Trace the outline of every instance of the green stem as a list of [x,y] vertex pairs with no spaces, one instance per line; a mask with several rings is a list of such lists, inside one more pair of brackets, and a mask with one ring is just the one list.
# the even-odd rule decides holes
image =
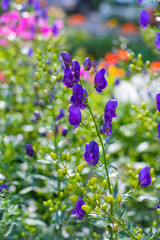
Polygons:
[[100,134],[97,124],[91,109],[89,105],[87,103],[87,106],[94,122],[96,130],[98,136],[102,147],[103,155],[104,162],[105,166],[106,174],[107,174],[107,178],[109,190],[110,195],[112,193],[111,188],[111,186],[109,177],[107,165],[107,161],[106,159],[104,145],[101,137]]
[[96,135],[97,135],[94,131],[90,130],[81,120],[81,124],[88,130]]

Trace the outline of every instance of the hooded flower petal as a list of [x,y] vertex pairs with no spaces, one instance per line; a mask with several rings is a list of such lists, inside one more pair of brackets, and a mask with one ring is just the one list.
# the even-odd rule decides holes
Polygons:
[[99,148],[98,144],[94,141],[92,141],[88,144],[86,144],[86,152],[84,153],[84,157],[86,161],[87,161],[89,165],[94,165],[94,166],[98,163],[99,157]]
[[96,73],[94,82],[95,84],[95,88],[98,92],[102,92],[102,89],[105,89],[107,85],[107,81],[104,76],[105,74],[105,69],[103,68],[101,69]]
[[149,174],[150,173],[150,169],[147,165],[146,167],[142,168],[139,173],[139,178],[138,179],[140,183],[141,187],[146,187],[151,184],[151,178]]
[[81,112],[79,108],[78,107],[74,107],[73,105],[69,107],[69,123],[74,126],[74,129],[78,127],[81,121]]

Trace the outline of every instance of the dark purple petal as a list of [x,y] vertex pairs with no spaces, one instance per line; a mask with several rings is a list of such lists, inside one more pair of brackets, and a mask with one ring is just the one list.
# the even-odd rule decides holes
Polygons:
[[89,165],[94,165],[94,166],[98,163],[99,157],[99,148],[98,144],[94,141],[92,141],[88,144],[86,144],[85,149],[86,147],[86,152],[84,153],[84,157],[86,161],[87,161]]
[[160,49],[160,33],[157,33],[155,43],[157,49]]
[[75,72],[80,72],[80,65],[78,61],[77,60],[73,60],[72,63],[72,70]]
[[9,188],[8,187],[7,185],[3,183],[3,184],[0,185],[0,193],[1,195],[4,189],[5,191]]
[[74,215],[76,214],[76,218],[79,220],[82,220],[84,218],[85,214],[85,213],[81,208],[81,206],[85,205],[85,201],[84,203],[83,198],[79,197],[78,198],[78,199],[75,204],[75,208],[72,212],[73,216]]
[[160,138],[160,123],[158,123],[157,126],[158,134],[158,138]]
[[69,123],[74,126],[74,129],[78,127],[81,121],[81,112],[79,108],[78,107],[74,107],[73,105],[69,107]]
[[33,148],[31,144],[26,144],[26,154],[30,157],[32,157],[34,153]]
[[11,0],[2,0],[1,5],[4,11],[5,9],[5,11],[8,10],[10,1]]
[[55,37],[59,34],[59,30],[56,24],[54,23],[52,26],[52,32]]
[[91,67],[91,61],[89,57],[87,57],[84,62],[83,64],[84,66],[85,71],[89,71]]
[[62,54],[61,55],[64,62],[66,66],[66,67],[70,67],[72,60],[72,59],[69,53],[64,51],[60,53]]
[[140,14],[140,18],[139,22],[141,26],[145,29],[147,26],[150,19],[150,17],[147,11],[143,10],[142,10]]
[[57,115],[56,120],[57,121],[63,118],[65,114],[64,113],[64,109],[60,109],[60,113]]
[[66,136],[68,132],[68,128],[64,127],[62,130],[62,136]]
[[81,85],[77,83],[75,85],[74,83],[73,90],[73,96],[71,97],[71,101],[75,107],[80,107],[78,108],[84,109],[86,107],[84,103],[86,102],[87,92],[85,89],[83,89]]
[[147,166],[143,168],[139,171],[139,178],[138,179],[140,183],[141,187],[148,187],[146,186],[150,185],[151,181],[151,178],[149,174],[150,172],[150,168]]
[[102,92],[102,89],[105,89],[107,85],[107,81],[104,77],[105,73],[105,69],[103,68],[101,69],[96,73],[94,82],[95,84],[95,88],[98,92]]

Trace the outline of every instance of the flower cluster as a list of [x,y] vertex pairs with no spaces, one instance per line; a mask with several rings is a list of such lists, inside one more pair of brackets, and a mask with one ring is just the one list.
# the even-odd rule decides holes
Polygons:
[[[88,95],[86,90],[78,83],[80,80],[80,65],[78,61],[77,60],[73,60],[68,52],[63,51],[61,54],[61,56],[63,60],[65,66],[64,71],[63,81],[64,85],[68,87],[73,89],[73,94],[70,100],[72,104],[69,108],[69,120],[70,124],[74,126],[74,128],[78,127],[81,121],[81,113],[80,108],[81,110],[84,109],[86,107],[87,97]],[[89,58],[86,58],[83,64],[84,66],[84,71],[89,71],[91,67],[91,62]]]
[[73,215],[76,214],[76,218],[79,220],[82,220],[84,218],[85,214],[85,213],[81,208],[84,204],[85,206],[85,203],[82,197],[77,197],[78,199],[75,204],[75,207],[73,211],[72,212]]
[[112,100],[108,101],[105,107],[104,116],[104,121],[105,119],[103,126],[103,133],[108,134],[106,135],[111,135],[112,133],[112,120],[114,117],[118,117],[117,116],[115,112],[117,107],[117,101],[114,99],[110,99]]

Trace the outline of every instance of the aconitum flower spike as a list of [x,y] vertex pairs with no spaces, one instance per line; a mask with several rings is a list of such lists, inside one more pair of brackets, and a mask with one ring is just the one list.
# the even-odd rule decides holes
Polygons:
[[84,210],[81,209],[82,206],[86,204],[85,203],[82,197],[78,197],[78,200],[76,201],[74,211],[73,209],[72,214],[75,215],[76,213],[76,217],[78,220],[82,220],[84,218],[85,214]]
[[72,60],[72,59],[69,53],[65,51],[61,52],[61,55],[65,65],[67,68],[70,67]]
[[156,102],[157,109],[160,113],[160,91],[156,96],[157,104]]
[[147,26],[150,19],[148,12],[146,10],[142,10],[140,14],[140,18],[139,22],[141,26],[145,29]]
[[74,129],[78,127],[81,121],[81,112],[79,108],[78,107],[74,107],[73,105],[69,107],[69,123],[74,126]]
[[31,144],[26,144],[26,154],[30,157],[32,157],[34,153],[33,148]]
[[143,168],[139,171],[139,178],[138,179],[141,186],[142,187],[146,187],[151,184],[151,178],[149,172],[150,174],[150,168],[147,166]]
[[98,92],[102,92],[102,89],[105,89],[107,85],[107,81],[104,76],[105,74],[105,70],[106,69],[102,68],[96,73],[94,82],[95,84],[95,88]]
[[9,6],[10,0],[2,0],[1,5],[3,10],[6,10],[4,11],[8,10]]
[[86,107],[85,104],[87,95],[87,91],[85,89],[84,90],[80,84],[77,83],[73,85],[73,96],[71,97],[71,101],[75,107],[79,107],[80,109],[84,109]]
[[91,143],[85,145],[86,151],[84,154],[84,157],[86,161],[87,161],[89,165],[94,165],[94,166],[98,163],[99,157],[99,148],[98,144],[94,141],[89,142]]
[[160,49],[160,32],[158,32],[156,36],[155,44],[157,49]]
[[160,123],[158,123],[157,126],[158,134],[158,138],[160,138]]
[[83,63],[84,67],[85,72],[86,71],[89,71],[91,67],[91,61],[89,57],[87,57]]

